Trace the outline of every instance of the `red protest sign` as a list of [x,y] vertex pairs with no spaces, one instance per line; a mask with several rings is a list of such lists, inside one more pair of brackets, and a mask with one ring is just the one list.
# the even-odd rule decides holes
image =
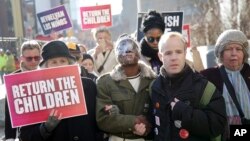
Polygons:
[[182,33],[187,42],[187,47],[190,47],[191,45],[190,32],[190,26],[188,24],[185,24],[183,25],[183,29]]
[[112,26],[112,22],[111,7],[110,5],[100,5],[100,6],[82,7],[80,8],[80,12],[82,24],[82,29],[86,29],[95,28],[102,26],[106,26],[107,27]]
[[7,93],[7,100],[8,104],[13,128],[42,122],[46,121],[51,110],[54,109],[58,110],[59,113],[62,113],[62,118],[67,118],[82,115],[86,115],[87,111],[85,99],[80,75],[79,70],[77,65],[73,65],[69,66],[66,66],[33,71],[7,75],[5,77],[5,82]]

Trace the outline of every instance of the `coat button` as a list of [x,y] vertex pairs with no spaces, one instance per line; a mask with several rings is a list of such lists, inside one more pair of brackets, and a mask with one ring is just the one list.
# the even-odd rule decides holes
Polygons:
[[180,137],[183,139],[187,139],[189,136],[189,131],[185,129],[181,129],[179,132]]
[[75,136],[74,135],[73,140],[78,141],[79,139],[79,137],[78,136]]

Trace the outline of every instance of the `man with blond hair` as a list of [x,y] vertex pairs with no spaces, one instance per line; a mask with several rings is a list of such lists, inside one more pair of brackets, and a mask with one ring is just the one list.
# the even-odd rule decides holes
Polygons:
[[[212,138],[217,136],[223,133],[226,122],[225,105],[224,100],[221,94],[217,89],[212,93],[212,97],[208,104],[203,107],[199,106],[202,95],[206,86],[210,82],[200,75],[194,72],[186,62],[187,45],[185,39],[180,33],[174,32],[169,32],[162,36],[159,42],[159,51],[158,55],[163,64],[160,70],[160,74],[152,84],[151,90],[151,97],[153,105],[155,140],[156,141],[161,141],[165,140],[172,141],[178,141],[186,139],[190,141],[202,140],[203,141],[208,141]],[[211,84],[213,88],[216,88]]]

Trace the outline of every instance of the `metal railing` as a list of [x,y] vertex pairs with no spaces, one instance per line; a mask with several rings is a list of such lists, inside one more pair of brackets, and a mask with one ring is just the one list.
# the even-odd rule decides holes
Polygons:
[[[27,38],[13,37],[0,37],[0,49],[1,47],[4,51],[9,50],[17,56],[20,56],[20,51],[22,43],[29,40],[32,40]],[[37,40],[40,45],[44,44],[45,42],[46,41]]]

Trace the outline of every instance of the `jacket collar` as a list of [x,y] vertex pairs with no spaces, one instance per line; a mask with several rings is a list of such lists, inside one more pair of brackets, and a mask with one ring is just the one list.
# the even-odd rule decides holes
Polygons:
[[[110,75],[112,79],[116,81],[125,80],[127,79],[127,77],[123,70],[121,65],[120,64],[118,65],[111,71]],[[140,61],[139,60],[139,64],[138,62],[141,72],[141,77],[146,78],[152,79],[156,77],[156,75],[149,66],[148,66],[144,63]]]
[[171,79],[175,79],[180,77],[184,75],[186,72],[193,71],[190,66],[186,63],[184,67],[180,73],[176,74],[173,76],[169,77],[169,76],[166,71],[164,67],[162,66],[160,69],[160,75],[164,77],[165,78]]

